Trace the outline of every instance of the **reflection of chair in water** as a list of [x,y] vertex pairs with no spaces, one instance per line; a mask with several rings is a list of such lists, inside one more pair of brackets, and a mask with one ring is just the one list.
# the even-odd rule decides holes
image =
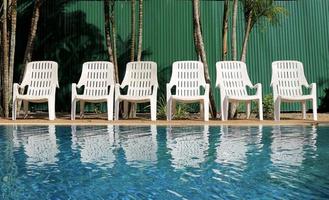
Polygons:
[[221,131],[220,142],[216,150],[217,154],[217,158],[215,162],[222,164],[228,164],[239,165],[243,166],[247,161],[247,152],[250,144],[252,146],[257,145],[255,146],[261,145],[262,133],[262,126],[259,126],[257,132],[251,127],[235,127],[221,126]]
[[275,165],[281,167],[286,167],[301,166],[304,159],[305,149],[306,145],[310,151],[311,148],[311,151],[307,153],[316,152],[316,139],[317,135],[316,130],[316,126],[311,129],[304,127],[295,127],[283,128],[279,126],[275,126],[272,131],[271,158],[271,162]]
[[144,127],[132,129],[127,130],[127,133],[125,130],[121,131],[120,132],[120,140],[121,146],[124,150],[126,159],[128,163],[133,162],[143,161],[156,162],[157,160],[157,156],[156,154],[158,147],[156,138],[157,134],[157,130],[155,125],[151,125],[150,129]]
[[200,167],[200,164],[206,160],[207,153],[209,146],[208,136],[209,128],[206,124],[204,127],[182,128],[177,128],[173,129],[172,127],[167,127],[167,147],[171,153],[172,159],[172,165],[176,168],[180,169],[186,167]]
[[18,127],[13,131],[13,135],[14,145],[17,147],[23,146],[27,157],[26,161],[27,165],[35,165],[40,166],[48,164],[56,164],[58,160],[57,155],[59,152],[58,147],[56,142],[55,127],[53,124],[48,126],[40,127],[34,128],[36,127]]
[[103,129],[99,127],[96,128],[87,126],[77,126],[79,127],[73,126],[71,127],[72,131],[72,150],[80,150],[81,162],[95,164],[101,166],[112,167],[115,160],[115,156],[113,152],[116,146],[116,137],[113,129],[113,125],[108,125],[106,129]]

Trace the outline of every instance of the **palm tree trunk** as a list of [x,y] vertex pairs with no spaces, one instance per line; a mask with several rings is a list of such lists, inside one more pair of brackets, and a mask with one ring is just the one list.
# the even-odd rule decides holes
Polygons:
[[[232,56],[232,60],[237,60],[237,24],[238,6],[238,0],[234,0],[233,3],[233,8],[232,25],[231,46]],[[235,103],[231,104],[229,106],[230,113],[229,111],[229,118],[231,118],[235,115],[237,108],[237,104]]]
[[246,62],[247,46],[252,26],[252,11],[251,11],[248,16],[248,19],[245,30],[245,35],[243,45],[241,57],[241,61],[244,62]]
[[135,42],[136,37],[135,39],[136,33],[136,15],[135,6],[136,8],[135,4],[136,4],[135,0],[131,0],[131,46],[130,61],[134,61],[135,59],[135,43],[136,41]]
[[237,29],[237,22],[238,6],[238,0],[234,0],[233,3],[233,9],[232,26],[232,58],[233,60],[237,60],[237,35],[236,37]]
[[9,90],[9,49],[7,27],[7,9],[8,7],[7,0],[3,0],[3,5],[2,28],[2,33],[1,37],[2,41],[1,40],[3,51],[2,58],[3,64],[2,62],[3,68],[3,79],[2,77],[3,85],[3,102],[4,115],[7,119],[9,116],[9,93],[12,93]]
[[117,34],[116,30],[115,13],[115,0],[111,0],[111,14],[110,19],[112,27],[112,39],[113,45],[112,49],[113,51],[113,55],[115,71],[115,79],[116,83],[119,83],[119,73],[117,57],[117,46],[116,42],[117,38],[116,39]]
[[[104,8],[105,26],[105,32],[106,42],[108,53],[110,60],[110,62],[114,63],[113,52],[111,39],[110,28],[110,4],[109,0],[104,0]],[[114,72],[116,78],[117,70],[115,67]]]
[[11,5],[11,29],[10,33],[11,33],[10,51],[9,70],[9,91],[10,91],[9,95],[9,99],[13,98],[12,97],[13,83],[14,62],[15,56],[16,36],[16,32],[17,14],[17,0],[12,0]]
[[225,0],[224,5],[224,11],[222,31],[222,59],[223,61],[226,60],[228,51],[227,48],[227,42],[228,26],[229,9],[229,0]]
[[138,46],[138,50],[137,61],[141,61],[142,51],[143,29],[143,0],[139,0],[139,31]]
[[[32,13],[31,26],[30,32],[29,34],[25,52],[24,57],[23,63],[25,64],[31,61],[32,57],[33,49],[37,31],[38,23],[40,15],[40,12],[41,0],[35,0],[33,14]],[[18,82],[21,82],[24,76],[25,71],[23,70],[21,70],[20,75],[20,81]]]
[[[210,79],[208,66],[206,56],[206,54],[203,41],[201,29],[200,11],[199,10],[200,0],[193,0],[193,21],[195,29],[197,40],[198,45],[197,46],[199,54],[204,65],[204,74],[206,81],[206,82],[210,84]],[[211,109],[210,110],[213,118],[216,118],[217,113],[216,112],[216,108],[214,98],[211,89],[210,90],[209,97],[210,101],[210,105]]]

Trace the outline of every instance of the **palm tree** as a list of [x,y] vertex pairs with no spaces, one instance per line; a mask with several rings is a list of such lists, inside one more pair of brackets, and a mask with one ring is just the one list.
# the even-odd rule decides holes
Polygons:
[[[196,45],[197,50],[200,57],[204,65],[204,75],[207,83],[211,84],[210,83],[209,71],[207,61],[205,49],[201,30],[200,9],[199,4],[200,6],[200,0],[193,0],[193,18],[194,30],[197,44]],[[216,118],[216,108],[214,99],[211,89],[209,95],[210,101],[210,105],[211,109],[210,110],[213,118]]]
[[233,9],[232,26],[232,39],[231,37],[232,41],[232,60],[237,60],[237,38],[236,34],[237,30],[236,29],[237,22],[238,6],[238,0],[234,0],[233,3]]
[[17,9],[17,0],[3,0],[1,3],[2,14],[1,19],[2,24],[1,35],[1,69],[0,67],[1,74],[0,78],[2,86],[2,90],[0,96],[2,106],[4,113],[0,113],[9,118],[10,101],[12,98],[13,74],[14,70],[15,48],[16,44],[16,32],[17,12],[16,7]]
[[[23,61],[23,64],[25,64],[31,61],[34,44],[37,32],[38,24],[39,19],[40,15],[41,0],[35,0],[34,5],[34,7],[31,21],[31,25],[27,43]],[[21,82],[23,78],[24,74],[24,70],[21,70],[20,75],[19,82]]]
[[9,99],[13,98],[12,97],[12,90],[13,82],[14,64],[15,56],[16,38],[16,33],[17,15],[17,0],[12,0],[11,5],[11,26],[10,35],[10,48],[9,55],[10,53],[9,66],[9,91],[10,91],[9,95]]
[[260,23],[263,18],[272,24],[277,24],[279,21],[279,15],[282,14],[287,14],[287,10],[281,6],[275,5],[274,0],[242,0],[244,12],[245,20],[245,33],[244,40],[242,48],[241,61],[246,62],[247,47],[249,36],[255,24]]
[[131,0],[131,46],[130,61],[134,61],[135,59],[135,44],[136,28],[136,13],[135,9],[136,5],[134,4],[136,4],[136,0]]
[[141,61],[142,51],[142,47],[143,31],[143,0],[139,0],[139,33],[138,44],[138,48],[137,61]]
[[227,54],[227,41],[228,25],[229,9],[229,0],[225,0],[224,5],[223,19],[222,34],[222,60],[226,60]]
[[119,83],[119,74],[117,52],[117,34],[116,30],[115,13],[115,0],[111,0],[110,13],[110,20],[112,28],[112,34],[113,48],[112,46],[113,52],[114,66],[116,70],[115,78],[117,83]]
[[[111,38],[110,27],[110,4],[109,0],[104,0],[104,8],[105,26],[105,31],[106,43],[109,56],[110,60],[110,62],[114,63],[114,60],[113,51]],[[115,76],[115,80],[117,76],[118,70],[115,66],[114,72]],[[116,83],[118,83],[117,80],[116,81]]]
[[8,35],[7,22],[8,24],[7,11],[8,7],[7,0],[3,0],[2,5],[2,13],[3,11],[2,18],[2,31],[1,35],[2,53],[2,71],[3,75],[2,76],[3,94],[2,99],[4,114],[6,118],[9,117],[9,96],[11,92],[11,91],[8,90],[9,86],[9,52]]

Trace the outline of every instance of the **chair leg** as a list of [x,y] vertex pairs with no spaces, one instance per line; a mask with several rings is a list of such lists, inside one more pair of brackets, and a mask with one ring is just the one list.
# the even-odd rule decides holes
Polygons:
[[250,118],[251,110],[251,101],[246,101],[246,114],[248,120]]
[[48,108],[49,116],[49,120],[54,120],[56,118],[55,115],[55,100],[51,98],[49,99],[48,100]]
[[26,118],[28,114],[28,110],[29,102],[28,101],[24,101],[23,99],[23,104],[24,114],[24,118]]
[[306,118],[306,101],[303,101],[301,102],[302,106],[302,117],[304,121]]
[[115,101],[115,120],[119,120],[119,115],[120,105],[120,101],[121,100],[117,99]]
[[135,118],[136,117],[137,107],[137,103],[133,102],[131,102],[130,105],[129,117],[127,118]]
[[12,108],[12,120],[16,120],[17,107],[17,103],[16,100],[13,99]]
[[107,98],[107,110],[108,120],[113,120],[113,100],[109,98],[108,100]]
[[228,119],[229,105],[228,99],[225,97],[222,99],[221,105],[222,119],[222,121],[226,121]]
[[154,100],[153,98],[150,102],[151,106],[151,119],[152,121],[156,121],[156,113],[157,115],[156,110],[157,106],[155,105],[157,104],[156,99]]
[[262,120],[263,120],[263,110],[262,97],[260,97],[258,102],[259,106],[258,104],[259,110],[259,119]]
[[123,111],[124,109],[123,114],[123,118],[129,118],[129,112],[128,114],[129,110],[129,102],[127,101],[123,101],[123,107],[124,107]]
[[313,116],[313,120],[316,121],[318,120],[317,111],[317,100],[318,99],[314,98],[313,97],[312,102]]
[[204,115],[204,101],[200,101],[199,105],[200,103],[200,115],[203,120],[205,120]]
[[172,101],[172,105],[171,103],[172,107],[172,115],[173,117],[176,113],[176,106],[177,102],[176,101]]
[[276,121],[280,121],[280,113],[281,101],[280,97],[277,97],[274,101],[274,120]]
[[80,118],[84,118],[84,112],[85,102],[84,101],[80,101]]
[[209,121],[209,101],[208,100],[204,100],[203,108],[204,106],[203,110],[204,114],[204,121]]
[[132,118],[136,118],[137,107],[137,103],[131,103],[131,116]]
[[170,121],[172,118],[172,100],[171,99],[167,99],[167,114],[166,112],[167,116],[167,121]]
[[76,102],[77,104],[76,100],[73,99],[71,102],[71,120],[75,120],[76,112]]

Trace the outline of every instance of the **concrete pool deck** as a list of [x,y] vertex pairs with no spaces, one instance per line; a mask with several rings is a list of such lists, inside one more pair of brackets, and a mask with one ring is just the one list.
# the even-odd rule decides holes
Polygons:
[[163,119],[160,119],[154,122],[152,122],[148,116],[143,116],[136,118],[123,120],[113,121],[108,121],[105,114],[87,114],[84,119],[76,118],[76,120],[70,120],[69,114],[57,114],[57,119],[50,121],[48,119],[48,113],[34,113],[29,115],[26,119],[22,118],[22,114],[15,122],[9,119],[0,118],[0,125],[10,125],[14,124],[21,125],[46,125],[50,124],[61,125],[122,125],[126,126],[133,125],[135,126],[158,125],[166,126],[171,125],[176,126],[180,126],[205,125],[218,126],[222,125],[243,126],[248,126],[265,125],[269,126],[276,125],[308,125],[329,124],[329,113],[318,113],[318,121],[312,121],[312,114],[308,112],[306,120],[302,120],[301,113],[283,113],[281,116],[281,121],[277,122],[273,120],[266,120],[260,121],[253,116],[248,120],[242,115],[238,116],[238,119],[233,120],[229,120],[224,122],[219,119],[212,119],[207,122],[205,122],[200,119],[188,119],[167,121]]

